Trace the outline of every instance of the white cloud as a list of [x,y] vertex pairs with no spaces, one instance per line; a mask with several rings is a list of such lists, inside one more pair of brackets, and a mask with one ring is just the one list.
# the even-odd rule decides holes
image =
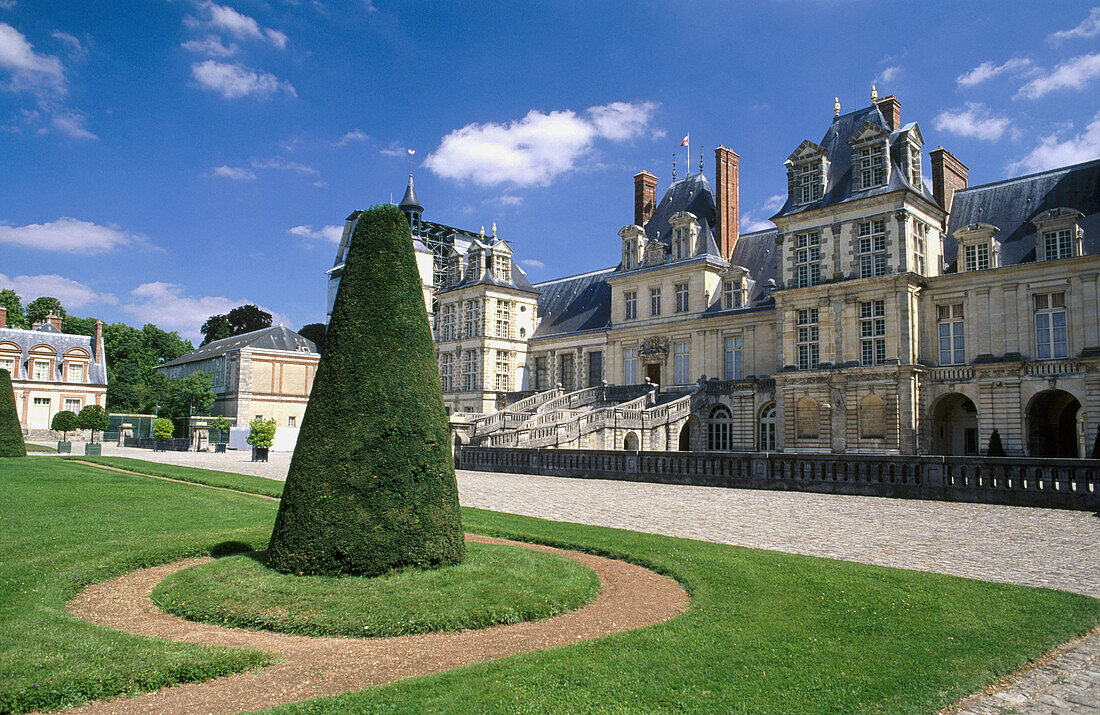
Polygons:
[[213,168],[212,175],[216,177],[225,178],[241,181],[248,180],[252,180],[256,178],[256,174],[251,170],[239,167],[232,167],[224,165]]
[[545,268],[545,264],[541,261],[536,259],[525,259],[520,261],[521,264],[528,267],[536,269],[541,269]]
[[182,43],[181,47],[190,52],[216,57],[229,57],[237,54],[239,50],[239,46],[235,43],[231,43],[227,46],[223,44],[220,38],[212,35],[210,35],[201,40],[192,40]]
[[380,153],[386,156],[401,157],[405,157],[409,156],[408,149],[398,142],[394,141],[385,147],[379,150]]
[[51,118],[51,125],[58,131],[72,138],[83,139],[98,139],[98,136],[85,128],[86,116],[82,113],[75,110],[66,110],[62,109],[54,112]]
[[78,56],[82,56],[86,54],[86,50],[81,43],[78,38],[68,33],[58,31],[54,31],[51,36],[67,45],[70,49],[72,54]]
[[101,225],[68,217],[62,217],[54,221],[41,224],[29,224],[22,226],[13,226],[0,224],[0,243],[40,250],[79,254],[93,254],[106,252],[137,243],[144,243],[148,240],[143,236],[125,231],[114,225]]
[[994,115],[987,106],[981,103],[969,102],[963,107],[941,110],[934,119],[934,124],[937,129],[965,137],[989,141],[999,140],[1011,127],[1011,120],[1004,116]]
[[506,124],[488,123],[484,124],[472,123],[449,133],[425,160],[424,165],[439,176],[456,180],[471,180],[483,186],[508,183],[520,186],[546,185],[559,175],[573,170],[578,160],[592,151],[595,139],[620,141],[642,135],[647,128],[656,105],[650,101],[636,104],[617,102],[590,108],[585,116],[568,109],[544,113],[533,109],[523,118]]
[[1048,41],[1059,42],[1066,39],[1083,38],[1090,38],[1100,35],[1100,7],[1091,8],[1089,15],[1079,24],[1075,27],[1069,30],[1058,31],[1048,36]]
[[364,132],[357,128],[346,133],[339,141],[334,144],[336,146],[344,146],[354,142],[358,142],[367,141],[370,137]]
[[212,59],[191,65],[192,75],[202,88],[220,93],[224,98],[231,99],[251,96],[260,99],[267,99],[281,90],[296,98],[296,91],[289,82],[281,81],[272,74],[251,69],[239,64],[218,63]]
[[1082,90],[1090,82],[1100,76],[1100,53],[1090,53],[1073,58],[1061,63],[1050,73],[1036,77],[1019,89],[1018,95],[1030,99],[1037,99],[1053,91],[1064,89]]
[[[228,33],[239,39],[253,39],[267,42],[281,49],[285,48],[288,38],[282,31],[261,27],[256,20],[227,6],[219,5],[213,2],[204,2],[199,8],[208,11],[209,20],[205,23],[208,27]],[[192,18],[188,18],[185,23],[196,28],[200,23]]]
[[10,10],[14,8],[16,4],[16,0],[0,0],[0,9]]
[[902,67],[898,65],[889,66],[882,70],[876,79],[876,82],[887,83],[896,80],[903,72]]
[[184,295],[184,285],[160,282],[151,282],[140,285],[132,291],[130,301],[122,305],[122,309],[137,319],[139,323],[153,323],[166,330],[176,330],[186,337],[195,338],[200,336],[199,328],[211,315],[224,314],[239,305],[251,302],[245,299],[235,300],[219,296],[191,297]]
[[293,235],[306,238],[328,241],[334,243],[339,243],[343,232],[343,227],[335,225],[327,225],[316,230],[310,225],[301,225],[288,229],[287,232]]
[[372,0],[363,0],[365,8],[368,13],[372,13],[379,12],[378,8],[374,6]]
[[63,65],[57,57],[44,55],[35,52],[33,47],[22,34],[10,25],[0,22],[0,69],[10,73],[10,78],[5,88],[11,91],[27,91],[35,94],[60,95],[67,91]]
[[520,206],[523,202],[523,198],[519,196],[505,194],[497,197],[496,202],[503,206]]
[[1041,138],[1039,144],[1019,161],[1010,165],[1010,170],[1015,171],[1035,172],[1047,169],[1079,163],[1100,157],[1100,113],[1098,113],[1081,133],[1064,139],[1060,138],[1057,133]]
[[984,62],[958,77],[955,82],[960,86],[974,86],[1003,74],[1017,74],[1032,69],[1033,65],[1031,59],[1020,57],[1008,59],[1004,64],[996,65],[990,61]]
[[319,177],[321,173],[310,166],[297,162],[290,162],[280,158],[273,158],[263,162],[257,161],[251,161],[251,166],[256,169],[268,169],[292,171],[301,175]]
[[764,203],[762,207],[763,211],[768,212],[773,212],[779,210],[785,204],[788,197],[786,194],[777,194],[769,197]]
[[740,217],[739,226],[741,233],[748,233],[773,228],[774,224],[769,220],[762,218],[757,218],[750,212],[746,212]]
[[99,293],[89,286],[56,274],[8,276],[0,273],[0,289],[12,289],[19,295],[24,304],[39,297],[46,296],[56,297],[69,310],[76,309],[92,303],[116,304],[118,299],[108,293]]

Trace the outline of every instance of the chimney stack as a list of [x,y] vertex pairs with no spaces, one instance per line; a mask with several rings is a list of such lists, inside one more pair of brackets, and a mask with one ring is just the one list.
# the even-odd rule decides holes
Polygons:
[[721,145],[715,149],[716,167],[716,183],[715,187],[717,204],[717,243],[723,259],[730,260],[739,237],[739,155]]
[[643,170],[634,176],[635,190],[635,201],[634,224],[638,226],[644,226],[653,214],[656,204],[657,177],[647,171]]
[[7,316],[7,310],[5,306],[0,306],[0,329],[6,328]]
[[891,131],[896,131],[901,128],[900,107],[900,103],[895,95],[889,95],[881,99],[873,101],[884,117],[888,126]]
[[94,328],[93,349],[94,353],[93,360],[98,364],[105,364],[105,349],[103,339],[103,321],[97,320]]
[[46,321],[59,330],[61,330],[62,322],[62,316],[52,312],[46,316]]
[[951,153],[940,146],[929,153],[931,168],[931,179],[933,195],[936,201],[950,214],[953,202],[954,192],[968,187],[968,168]]

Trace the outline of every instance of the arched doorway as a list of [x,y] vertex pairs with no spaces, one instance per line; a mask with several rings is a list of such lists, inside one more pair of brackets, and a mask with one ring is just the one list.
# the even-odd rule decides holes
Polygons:
[[678,446],[678,451],[691,451],[691,434],[692,430],[690,421],[683,425],[679,433]]
[[971,399],[960,393],[950,393],[941,397],[934,403],[932,411],[932,453],[940,455],[979,455],[979,447],[978,416],[976,407]]
[[634,432],[629,432],[625,435],[624,442],[624,450],[629,451],[639,451],[639,440],[638,435]]
[[707,419],[707,449],[713,451],[726,451],[732,449],[732,416],[726,405],[718,404],[711,410]]
[[769,403],[762,408],[759,419],[758,431],[757,450],[764,452],[776,451],[776,408],[775,403]]
[[1062,390],[1046,390],[1033,397],[1027,409],[1028,449],[1029,455],[1035,457],[1062,457],[1075,458],[1080,456],[1080,447],[1081,441],[1078,420],[1081,404],[1072,394]]

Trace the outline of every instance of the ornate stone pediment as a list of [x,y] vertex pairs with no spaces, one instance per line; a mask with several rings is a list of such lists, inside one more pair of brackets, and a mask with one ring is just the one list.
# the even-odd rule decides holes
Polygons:
[[671,340],[667,337],[652,337],[644,339],[640,346],[639,352],[642,357],[667,357],[671,346]]

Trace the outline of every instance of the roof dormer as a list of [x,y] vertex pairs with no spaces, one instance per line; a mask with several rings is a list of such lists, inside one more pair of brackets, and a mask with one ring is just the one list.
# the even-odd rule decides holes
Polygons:
[[981,270],[995,268],[999,265],[997,247],[997,243],[994,238],[999,229],[991,224],[985,223],[978,223],[965,226],[956,230],[953,235],[958,243],[958,251],[956,259],[957,268],[958,272]]
[[788,173],[788,190],[790,199],[793,204],[805,204],[821,199],[826,189],[828,163],[826,159],[826,148],[805,139],[799,146],[785,161]]
[[669,223],[671,227],[670,245],[672,259],[678,261],[693,257],[698,229],[697,217],[689,211],[679,211],[669,218]]
[[903,128],[899,133],[899,137],[895,145],[899,154],[899,165],[903,168],[907,182],[917,191],[921,191],[923,178],[921,156],[924,143],[923,137],[917,124],[913,123]]
[[646,243],[646,236],[643,228],[638,225],[630,225],[622,228],[618,233],[622,241],[622,270],[631,270],[637,268],[642,264]]
[[1085,214],[1073,208],[1059,207],[1043,211],[1030,221],[1037,228],[1035,253],[1037,261],[1052,260],[1083,255],[1083,231],[1079,224]]
[[861,191],[886,185],[889,180],[889,142],[890,132],[882,126],[868,122],[864,124],[849,138],[848,143],[852,148],[852,191]]

